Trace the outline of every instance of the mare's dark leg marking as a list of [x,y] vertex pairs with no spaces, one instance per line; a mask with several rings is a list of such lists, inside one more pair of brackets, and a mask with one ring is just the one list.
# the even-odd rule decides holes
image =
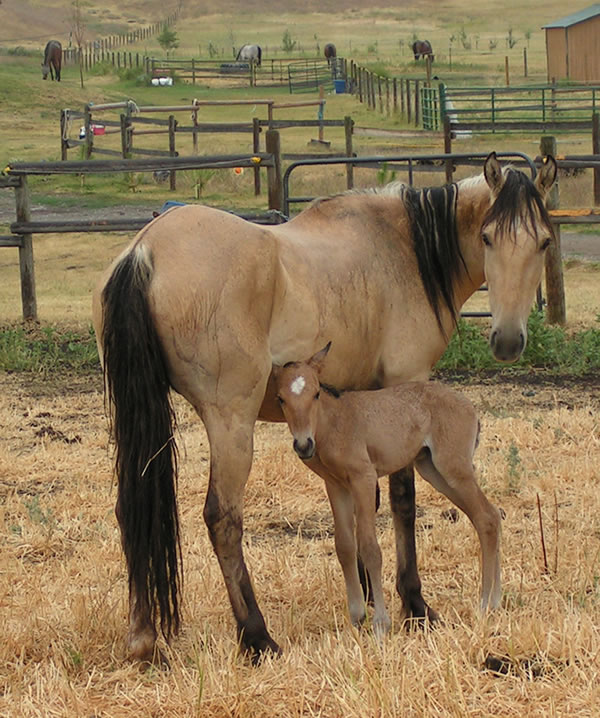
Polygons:
[[415,524],[416,512],[414,470],[411,466],[389,475],[389,489],[391,510],[393,516],[396,539],[397,565],[396,587],[401,598],[408,617],[422,620],[427,619],[431,621],[438,619],[436,612],[427,605],[422,596],[421,589],[421,582],[418,574],[415,537]]
[[255,664],[266,650],[277,654],[281,652],[276,642],[270,637],[262,614],[258,606],[243,556],[241,543],[243,530],[241,517],[235,513],[222,507],[215,491],[209,487],[204,510],[204,518],[209,531],[210,538],[222,570],[237,625],[237,634],[242,650],[248,653]]

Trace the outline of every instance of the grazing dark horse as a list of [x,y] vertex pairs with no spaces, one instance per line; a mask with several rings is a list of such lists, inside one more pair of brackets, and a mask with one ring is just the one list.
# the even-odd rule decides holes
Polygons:
[[333,43],[327,43],[324,48],[324,55],[328,62],[328,65],[330,65],[332,59],[336,58],[337,54],[336,48]]
[[415,61],[419,60],[421,57],[426,58],[428,55],[433,63],[434,57],[432,47],[429,41],[425,40],[426,41],[415,41],[412,46],[412,49],[414,56]]
[[261,46],[254,44],[250,45],[245,45],[240,48],[236,57],[236,61],[256,62],[257,66],[261,66],[262,53]]
[[[173,208],[150,222],[106,272],[93,294],[93,320],[102,361],[116,447],[117,513],[129,577],[129,654],[140,660],[153,660],[158,627],[168,639],[180,626],[181,557],[176,492],[177,461],[171,389],[186,397],[205,425],[210,446],[210,476],[203,516],[224,577],[242,648],[255,656],[280,649],[269,633],[257,601],[242,550],[244,491],[252,463],[254,426],[257,420],[284,421],[276,396],[272,367],[313,354],[330,339],[333,345],[320,380],[340,389],[372,389],[426,379],[447,345],[463,304],[486,280],[492,320],[489,346],[499,361],[515,362],[525,349],[528,318],[553,232],[544,200],[556,177],[557,164],[550,156],[534,180],[515,168],[502,168],[493,152],[485,161],[483,174],[448,186],[418,190],[397,183],[381,189],[351,192],[316,201],[287,224],[269,227],[255,225],[225,212],[196,204]],[[414,473],[411,466],[390,476],[389,489],[396,536],[397,588],[407,615],[420,619],[437,618],[422,597],[416,558]]]
[[62,47],[60,42],[55,40],[51,40],[46,45],[44,53],[44,60],[41,66],[42,68],[42,76],[44,80],[47,79],[48,74],[50,74],[52,80],[55,80],[54,73],[57,81],[60,81],[62,61]]

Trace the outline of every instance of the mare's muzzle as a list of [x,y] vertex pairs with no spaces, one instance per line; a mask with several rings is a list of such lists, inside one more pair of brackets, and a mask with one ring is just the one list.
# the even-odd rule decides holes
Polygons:
[[516,361],[521,355],[524,350],[526,342],[526,335],[521,329],[509,330],[493,329],[490,338],[490,345],[493,355],[498,361],[510,363]]

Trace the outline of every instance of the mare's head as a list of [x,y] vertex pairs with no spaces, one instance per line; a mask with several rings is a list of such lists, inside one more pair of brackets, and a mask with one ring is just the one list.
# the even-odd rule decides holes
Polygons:
[[274,366],[273,371],[276,382],[277,398],[294,439],[293,444],[294,449],[301,459],[307,460],[313,457],[316,448],[315,439],[318,411],[318,405],[321,393],[321,386],[319,380],[319,371],[332,343],[328,343],[324,348],[306,361],[289,362],[282,367]]
[[498,361],[513,362],[521,356],[527,342],[527,321],[537,288],[541,282],[545,250],[555,240],[549,216],[545,206],[545,200],[556,179],[557,165],[553,157],[549,156],[533,181],[524,173],[512,168],[502,170],[494,152],[485,160],[484,175],[490,190],[492,203],[484,218],[481,230],[481,240],[484,245],[484,268],[492,317],[490,344],[493,355]]

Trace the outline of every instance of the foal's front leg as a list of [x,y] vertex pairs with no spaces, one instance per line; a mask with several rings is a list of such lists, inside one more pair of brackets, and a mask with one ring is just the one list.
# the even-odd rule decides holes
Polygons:
[[334,479],[324,477],[326,488],[333,514],[335,530],[335,545],[337,556],[343,572],[346,588],[349,614],[353,625],[359,625],[365,620],[365,603],[358,572],[356,539],[354,528],[354,501],[349,490]]
[[421,591],[421,581],[418,573],[415,538],[415,527],[416,511],[414,470],[412,465],[389,475],[389,485],[390,505],[393,518],[396,542],[397,566],[397,573],[396,586],[403,603],[407,616],[421,621],[426,620],[433,621],[438,618],[437,613],[424,601]]
[[377,484],[377,477],[374,471],[372,476],[358,474],[350,479],[352,494],[354,498],[357,522],[357,532],[359,553],[363,562],[372,587],[374,608],[373,625],[374,632],[379,638],[388,632],[391,625],[390,619],[386,609],[382,585],[382,557],[376,534],[375,516],[375,496]]

